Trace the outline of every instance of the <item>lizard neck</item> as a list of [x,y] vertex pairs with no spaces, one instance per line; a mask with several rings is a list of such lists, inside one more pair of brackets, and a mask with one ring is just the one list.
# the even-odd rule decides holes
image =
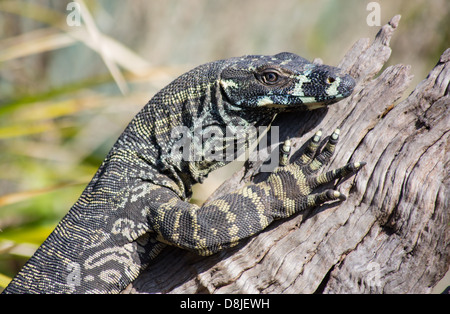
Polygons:
[[[160,182],[157,178],[150,178],[154,183],[167,186],[175,191],[184,199],[190,198],[192,185],[202,181],[212,171],[234,160],[242,151],[242,147],[248,147],[249,142],[254,143],[257,139],[257,127],[262,126],[268,126],[276,113],[275,109],[259,110],[244,109],[230,102],[223,91],[219,75],[221,63],[215,62],[195,69],[181,76],[155,95],[129,125],[126,140],[133,146],[141,160],[158,170],[157,173],[165,173],[164,182]],[[167,185],[167,177],[174,181]]]

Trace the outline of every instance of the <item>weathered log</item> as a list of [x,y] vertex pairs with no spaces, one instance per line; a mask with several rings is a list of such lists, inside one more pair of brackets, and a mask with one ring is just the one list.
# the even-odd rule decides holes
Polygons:
[[[177,248],[167,248],[154,262],[126,291],[137,293],[325,293],[427,293],[444,276],[450,265],[450,209],[449,205],[450,185],[449,169],[450,101],[449,91],[450,69],[450,49],[446,50],[435,67],[406,99],[395,105],[410,83],[409,66],[397,65],[388,67],[374,79],[390,56],[389,42],[401,16],[396,15],[387,25],[383,26],[372,43],[367,39],[359,40],[348,52],[339,66],[347,70],[358,82],[352,96],[324,110],[318,110],[298,116],[280,115],[272,124],[280,126],[280,142],[288,137],[292,139],[294,150],[298,150],[320,128],[328,135],[337,127],[341,127],[341,138],[334,157],[327,168],[335,168],[352,161],[366,161],[367,165],[357,174],[335,185],[349,197],[346,201],[330,204],[301,213],[286,221],[277,221],[266,230],[232,249],[207,257],[200,257]],[[267,174],[256,173],[261,163],[247,164],[219,189],[220,193],[225,193],[249,182],[263,180]]]

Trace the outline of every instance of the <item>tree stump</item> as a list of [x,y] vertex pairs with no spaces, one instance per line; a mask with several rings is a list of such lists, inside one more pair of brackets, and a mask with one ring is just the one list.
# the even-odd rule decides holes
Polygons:
[[[450,263],[449,197],[450,193],[449,163],[450,105],[449,89],[450,71],[450,49],[446,50],[435,67],[407,98],[395,105],[411,82],[410,67],[403,65],[388,66],[379,76],[375,77],[391,54],[389,43],[401,17],[396,15],[389,23],[383,26],[372,43],[366,38],[355,43],[339,65],[356,79],[357,85],[352,96],[327,108],[297,115],[287,114],[278,116],[273,125],[280,125],[280,142],[289,137],[293,144],[293,151],[301,152],[303,144],[320,128],[328,135],[337,127],[341,127],[341,139],[336,152],[326,169],[333,169],[353,161],[366,161],[367,165],[356,175],[334,185],[348,197],[347,201],[328,204],[299,214],[288,220],[277,221],[264,231],[234,248],[205,258],[177,248],[167,247],[125,292],[136,293],[428,293],[447,271]],[[248,164],[221,186],[220,193],[237,189],[250,181],[257,182],[268,175],[257,171],[261,163]]]

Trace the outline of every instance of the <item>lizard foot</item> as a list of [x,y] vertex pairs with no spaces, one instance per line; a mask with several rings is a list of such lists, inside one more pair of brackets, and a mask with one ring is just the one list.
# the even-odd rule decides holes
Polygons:
[[343,167],[319,174],[317,174],[322,167],[329,162],[336,148],[337,143],[339,139],[340,130],[336,129],[332,134],[322,150],[318,152],[322,135],[322,130],[317,131],[309,141],[304,151],[300,157],[292,163],[287,165],[290,148],[290,141],[288,140],[283,144],[280,154],[282,167],[279,167],[268,179],[269,183],[274,191],[275,196],[283,203],[283,207],[287,210],[286,215],[308,208],[320,205],[328,201],[339,200],[344,201],[347,197],[338,191],[333,189],[328,189],[322,192],[317,193],[313,193],[314,189],[321,185],[332,182],[360,170],[367,163],[359,162],[349,163]]

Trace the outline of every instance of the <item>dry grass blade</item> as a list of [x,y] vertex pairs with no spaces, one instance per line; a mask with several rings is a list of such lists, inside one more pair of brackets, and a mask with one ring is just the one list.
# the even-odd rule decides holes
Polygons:
[[34,197],[58,190],[67,187],[83,184],[83,185],[87,183],[87,181],[81,181],[79,182],[63,183],[53,186],[45,188],[27,191],[8,194],[6,195],[0,196],[0,207],[16,203],[30,199]]
[[[89,34],[83,26],[63,33],[53,28],[40,29],[28,32],[12,38],[6,39],[0,42],[0,62],[3,62],[35,54],[67,47],[78,42],[82,42],[91,49],[100,53],[99,46]],[[151,67],[150,63],[116,40],[104,34],[98,34],[103,44],[104,49],[108,51],[108,58],[122,67],[136,75],[140,76],[147,72]]]
[[82,28],[69,32],[66,34],[82,42],[92,49],[100,54],[103,52],[100,49],[107,51],[107,57],[114,65],[117,64],[136,75],[141,75],[141,73],[146,72],[151,66],[149,62],[142,58],[131,50],[114,39],[106,35],[99,33],[98,36],[102,44],[99,46],[97,38],[88,35],[86,29]]
[[45,29],[40,29],[23,34],[10,39],[3,40],[0,44],[1,49],[0,52],[0,62],[4,62],[10,60],[19,58],[34,54],[66,47],[72,45],[76,40],[72,37],[66,35],[59,32],[53,28],[49,28]]
[[119,69],[113,60],[110,58],[109,51],[105,45],[105,42],[101,39],[103,38],[94,21],[83,0],[78,1],[81,7],[82,16],[86,26],[87,31],[90,35],[94,42],[97,47],[96,51],[99,53],[108,69],[114,79],[122,94],[128,94],[129,90],[125,80]]
[[[35,244],[30,243],[26,243],[18,244],[13,241],[3,240],[0,243],[0,254],[13,254],[18,256],[22,256],[29,257],[36,251],[37,247]],[[0,285],[1,287],[1,282]]]
[[[78,27],[70,27],[65,23],[66,19],[65,15],[59,12],[34,4],[21,2],[5,1],[0,4],[0,11],[12,13],[48,24],[55,28],[55,30],[49,29],[32,31],[14,38],[3,40],[0,44],[2,48],[0,51],[0,62],[18,58],[34,54],[58,49],[69,46],[77,42],[82,42],[95,51],[101,56],[112,77],[123,94],[128,93],[128,87],[125,79],[118,66],[119,65],[136,75],[146,72],[150,67],[150,63],[116,40],[101,33],[97,27],[92,16],[83,1],[76,1],[80,4],[83,20],[86,25]],[[65,33],[57,33],[56,28],[64,32]]]

